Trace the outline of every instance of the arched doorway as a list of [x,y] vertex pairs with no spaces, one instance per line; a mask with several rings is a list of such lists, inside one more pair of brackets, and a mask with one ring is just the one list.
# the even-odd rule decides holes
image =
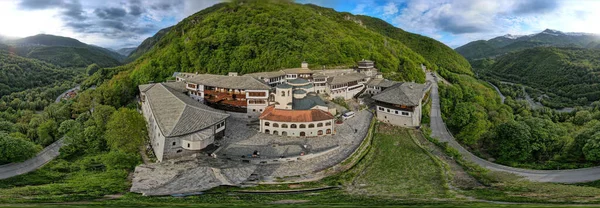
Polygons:
[[275,130],[274,132],[273,130],[273,135],[280,135],[277,133],[279,132]]
[[327,129],[326,132],[326,134],[331,134],[331,129]]
[[286,131],[282,131],[281,135],[283,136],[287,136],[287,132]]
[[323,131],[321,130],[320,130],[316,133],[319,135],[323,135]]
[[306,136],[305,132],[300,132],[300,136]]
[[268,129],[267,128],[264,132],[266,133],[264,134],[270,134],[270,130]]

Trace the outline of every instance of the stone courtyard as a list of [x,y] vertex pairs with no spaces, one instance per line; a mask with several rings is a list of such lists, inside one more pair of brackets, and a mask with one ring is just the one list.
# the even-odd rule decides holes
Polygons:
[[[206,190],[222,185],[237,185],[263,182],[271,183],[283,178],[295,177],[299,181],[310,180],[314,173],[320,172],[341,162],[352,154],[358,147],[366,136],[373,114],[368,111],[364,110],[356,113],[355,117],[345,120],[343,124],[336,124],[335,134],[331,135],[315,137],[289,137],[259,133],[257,123],[248,119],[232,116],[227,120],[226,136],[222,139],[214,142],[219,147],[215,151],[197,155],[193,157],[153,164],[143,165],[136,167],[131,191],[151,195],[167,195],[198,192]],[[213,153],[213,157],[207,157],[208,153]],[[254,155],[257,151],[260,155]]]

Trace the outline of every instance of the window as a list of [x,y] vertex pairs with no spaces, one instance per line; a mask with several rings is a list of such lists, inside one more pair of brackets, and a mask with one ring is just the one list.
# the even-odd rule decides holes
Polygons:
[[285,91],[282,91],[281,94],[282,97],[285,97]]
[[275,123],[271,126],[276,127],[278,128],[279,126],[279,124]]
[[402,115],[407,116],[410,114],[407,112],[402,112]]
[[291,124],[291,128],[297,128],[297,125],[295,124]]
[[172,145],[175,146],[176,144],[176,142],[172,142]]
[[395,110],[395,114],[398,114],[400,112],[396,111]]
[[326,122],[325,126],[326,125],[327,126],[331,126],[331,122]]
[[268,129],[267,128],[264,132],[266,133],[264,134],[270,134],[270,130]]
[[326,134],[331,134],[331,129],[327,129],[326,132]]
[[300,124],[300,127],[298,128],[306,128],[306,125],[304,124]]
[[265,126],[269,126],[271,124],[269,122],[265,122],[264,124]]
[[316,133],[319,135],[323,135],[323,131],[321,130],[320,130]]
[[288,125],[287,124],[283,124],[282,123],[281,128],[288,128]]
[[190,142],[189,144],[188,142],[187,147],[190,148],[191,144],[190,146]]
[[384,111],[384,108],[383,107],[379,107],[380,112],[381,111]]
[[390,111],[390,109],[387,109],[388,114]]
[[314,124],[310,124],[309,123],[308,128],[314,128],[315,127]]
[[262,97],[266,96],[266,93],[264,92],[248,92],[249,96],[256,97]]
[[256,112],[256,109],[253,109],[253,112]]
[[323,127],[323,123],[319,123],[318,122],[317,127]]

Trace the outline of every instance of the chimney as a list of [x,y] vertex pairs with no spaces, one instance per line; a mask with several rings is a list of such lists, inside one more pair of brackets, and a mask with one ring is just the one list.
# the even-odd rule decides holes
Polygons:
[[301,64],[301,68],[306,69],[308,69],[308,63],[305,61],[304,60]]

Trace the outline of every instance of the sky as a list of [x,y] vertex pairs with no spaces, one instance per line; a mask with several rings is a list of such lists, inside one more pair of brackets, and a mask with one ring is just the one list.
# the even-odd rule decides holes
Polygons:
[[[600,33],[600,0],[297,0],[298,3],[309,3],[331,8],[340,11],[380,18],[395,26],[405,30],[434,38],[453,48],[463,45],[471,41],[491,38],[507,34],[524,35],[540,32],[547,28],[568,32]],[[24,37],[39,34],[50,34],[71,37],[86,43],[110,48],[135,47],[148,37],[152,36],[159,30],[176,24],[184,18],[223,0],[0,0],[0,35],[12,37]]]

